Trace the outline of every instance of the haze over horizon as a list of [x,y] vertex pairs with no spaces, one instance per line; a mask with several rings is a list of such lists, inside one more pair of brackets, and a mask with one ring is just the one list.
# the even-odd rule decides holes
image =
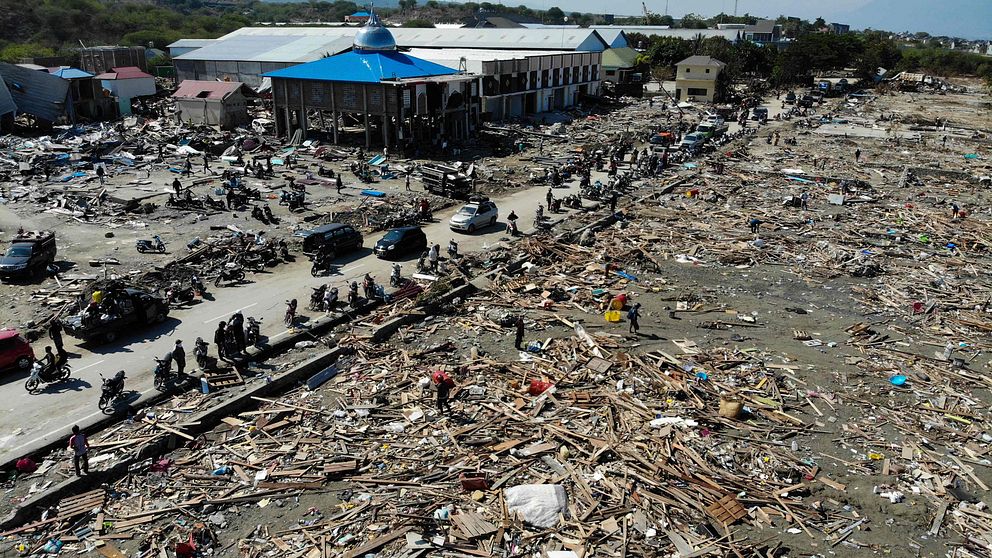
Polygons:
[[[826,21],[848,24],[854,29],[881,29],[894,32],[909,31],[979,40],[992,38],[992,0],[945,0],[938,2],[931,0],[833,0],[827,3],[820,0],[737,0],[737,15],[748,13],[757,17],[775,18],[781,15],[801,17],[810,21],[822,16]],[[735,5],[735,0],[646,0],[647,7],[652,13],[664,14],[667,6],[669,15],[678,18],[691,12],[708,18],[722,12],[732,15]],[[641,0],[619,0],[610,4],[607,11],[601,2],[594,0],[572,0],[564,4],[559,0],[540,0],[526,5],[534,9],[546,9],[556,5],[567,13],[576,11],[600,14],[607,13],[630,16],[642,14]]]

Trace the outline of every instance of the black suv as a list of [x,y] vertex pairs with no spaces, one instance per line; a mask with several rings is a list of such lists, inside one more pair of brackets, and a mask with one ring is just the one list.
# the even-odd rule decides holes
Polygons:
[[376,256],[380,258],[398,257],[404,254],[413,252],[418,254],[427,249],[427,239],[426,235],[420,227],[403,227],[390,230],[383,238],[377,241],[373,250]]
[[363,236],[351,226],[338,223],[333,223],[320,226],[310,230],[297,233],[297,236],[303,237],[303,251],[305,255],[310,256],[322,252],[333,258],[340,254],[359,249],[363,246]]
[[37,276],[44,272],[47,267],[54,262],[57,251],[54,233],[47,231],[31,233],[23,233],[14,238],[5,254],[0,259],[0,276],[5,278]]

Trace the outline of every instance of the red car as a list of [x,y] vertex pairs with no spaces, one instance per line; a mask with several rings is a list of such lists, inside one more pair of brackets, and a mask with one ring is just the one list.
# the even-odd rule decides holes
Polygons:
[[23,370],[29,370],[35,359],[31,345],[15,330],[11,329],[4,329],[0,331],[0,370],[2,370],[14,367]]

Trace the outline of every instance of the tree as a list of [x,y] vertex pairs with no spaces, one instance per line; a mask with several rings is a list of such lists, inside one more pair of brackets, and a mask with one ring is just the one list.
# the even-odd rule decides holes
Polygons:
[[827,26],[827,22],[821,17],[817,17],[815,21],[813,23],[813,27],[818,30],[826,27]]
[[549,23],[558,24],[563,23],[565,15],[563,11],[559,7],[555,6],[548,9],[545,14]]
[[426,19],[421,18],[409,19],[400,26],[406,28],[434,28],[435,26],[431,21]]
[[706,21],[699,15],[692,13],[688,13],[680,20],[680,27],[684,29],[706,29],[707,27]]
[[17,63],[24,59],[38,57],[46,57],[55,55],[54,49],[35,43],[27,43],[25,44],[11,44],[6,46],[0,50],[0,61],[13,63]]
[[672,67],[678,62],[691,55],[692,51],[690,45],[684,40],[674,37],[656,37],[654,42],[651,44],[646,53],[653,66]]
[[399,0],[399,6],[400,10],[404,12],[412,10],[417,6],[417,0]]
[[440,3],[436,0],[428,0],[425,5],[427,8],[434,9],[439,9],[440,7]]

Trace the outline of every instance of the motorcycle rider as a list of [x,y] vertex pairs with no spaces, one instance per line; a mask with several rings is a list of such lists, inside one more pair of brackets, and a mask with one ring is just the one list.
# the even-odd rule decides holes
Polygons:
[[315,310],[319,308],[322,302],[327,289],[327,285],[323,284],[316,288],[312,288],[312,291],[310,303],[311,309]]
[[375,292],[375,281],[373,277],[368,273],[366,273],[363,279],[363,289],[364,295],[366,299],[370,300],[374,298]]
[[296,315],[297,307],[297,299],[293,299],[287,302],[287,307],[284,318],[284,322],[288,328],[294,325]]
[[348,300],[349,305],[353,308],[357,308],[358,296],[358,285],[357,281],[352,281],[349,287]]
[[198,294],[202,297],[206,292],[206,289],[201,279],[195,273],[191,277],[191,285],[196,292]]
[[338,287],[332,287],[326,289],[324,293],[323,302],[323,308],[325,312],[330,311],[336,305],[338,298]]
[[417,264],[417,268],[418,272],[423,273],[428,272],[427,261],[429,254],[427,251],[424,251],[418,260]]

